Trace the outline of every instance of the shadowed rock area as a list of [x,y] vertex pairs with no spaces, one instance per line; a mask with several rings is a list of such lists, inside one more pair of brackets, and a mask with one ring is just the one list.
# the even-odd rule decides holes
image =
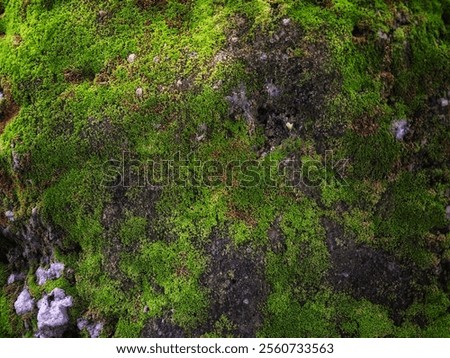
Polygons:
[[374,303],[386,306],[390,308],[392,316],[396,322],[400,323],[404,311],[413,303],[415,298],[420,297],[420,291],[416,288],[417,272],[413,267],[401,264],[392,256],[363,244],[358,244],[350,238],[346,237],[342,228],[337,224],[327,219],[323,219],[327,234],[327,243],[331,258],[332,266],[328,274],[328,279],[336,290],[349,293],[356,298],[364,298]]
[[262,309],[268,293],[268,287],[265,279],[262,253],[249,246],[236,248],[227,236],[215,231],[211,236],[206,248],[209,259],[209,265],[201,280],[203,285],[207,288],[211,302],[207,326],[211,327],[224,315],[234,326],[230,333],[238,337],[254,337],[257,331],[261,327],[263,320],[263,314]]

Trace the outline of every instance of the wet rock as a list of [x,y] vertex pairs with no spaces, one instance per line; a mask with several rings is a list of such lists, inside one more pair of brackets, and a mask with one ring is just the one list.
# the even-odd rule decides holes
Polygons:
[[86,319],[81,318],[77,320],[77,328],[81,331],[86,330],[91,338],[98,338],[100,335],[103,329],[103,323],[101,322],[91,322]]
[[14,220],[14,212],[9,210],[10,211],[6,211],[5,213],[5,217],[11,222],[15,221]]
[[59,278],[62,276],[64,269],[64,264],[62,263],[52,263],[48,269],[47,270],[41,267],[38,268],[36,272],[36,276],[38,284],[38,285],[42,285],[44,284],[49,280],[51,280]]
[[38,331],[36,336],[42,338],[62,337],[68,326],[69,322],[69,316],[67,311],[73,304],[73,300],[71,296],[66,296],[65,291],[59,288],[55,288],[49,295],[45,294],[41,300],[39,300],[37,305],[39,309],[37,318],[38,324]]
[[8,278],[7,283],[8,285],[12,284],[16,282],[23,281],[25,279],[25,275],[22,273],[12,273]]
[[394,121],[392,125],[392,129],[395,136],[397,140],[403,140],[409,130],[409,126],[407,121],[405,120],[400,120],[398,121]]
[[34,308],[35,301],[34,300],[31,296],[27,288],[24,288],[18,297],[14,304],[14,306],[15,310],[18,315],[23,315],[27,313],[32,311]]
[[130,63],[134,63],[137,57],[137,55],[133,53],[131,54],[127,57],[127,61]]

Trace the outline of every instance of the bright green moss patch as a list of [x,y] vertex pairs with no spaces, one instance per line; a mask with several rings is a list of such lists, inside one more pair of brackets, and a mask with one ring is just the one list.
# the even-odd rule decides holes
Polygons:
[[425,176],[420,174],[413,175],[409,173],[405,173],[393,185],[384,198],[379,214],[375,218],[375,231],[378,236],[390,238],[385,241],[386,246],[397,253],[401,256],[412,257],[418,264],[427,266],[431,264],[431,254],[426,248],[426,233],[432,230],[441,228],[445,225],[444,212],[444,206],[434,192],[427,189],[427,180]]
[[[286,241],[285,243],[286,249],[282,254],[268,253],[267,274],[272,287],[272,292],[268,299],[267,310],[268,321],[260,334],[264,336],[278,337],[315,336],[321,337],[329,335],[332,329],[327,318],[328,312],[323,303],[310,300],[324,285],[324,275],[329,267],[328,252],[326,248],[324,233],[319,221],[317,210],[312,202],[306,198],[294,205],[288,206],[281,216],[280,226]],[[311,316],[316,316],[315,320],[311,322]]]
[[126,245],[135,244],[143,241],[146,237],[147,229],[146,231],[147,225],[147,221],[145,218],[139,217],[130,216],[122,225],[119,233],[122,243]]
[[333,294],[327,291],[323,291],[315,295],[309,297],[308,301],[302,304],[295,300],[287,294],[280,293],[269,297],[268,308],[272,314],[266,322],[267,326],[259,333],[263,337],[359,337],[373,338],[388,337],[394,334],[395,327],[386,310],[382,307],[365,300],[356,300],[344,294]]
[[389,337],[394,334],[395,327],[386,310],[381,306],[372,304],[371,302],[364,300],[358,301],[344,295],[336,296],[336,308],[335,321],[339,327],[340,335],[350,337],[355,337],[378,338]]
[[[137,255],[125,255],[121,261],[121,268],[125,273],[137,286],[134,292],[138,295],[142,311],[146,305],[149,309],[145,316],[150,317],[160,314],[163,309],[171,308],[173,321],[187,329],[192,328],[201,321],[206,313],[207,304],[206,293],[199,287],[198,280],[204,268],[205,263],[201,256],[187,239],[181,239],[171,244],[164,244],[160,242],[150,243],[143,246],[141,252]],[[133,311],[140,315],[139,311]]]

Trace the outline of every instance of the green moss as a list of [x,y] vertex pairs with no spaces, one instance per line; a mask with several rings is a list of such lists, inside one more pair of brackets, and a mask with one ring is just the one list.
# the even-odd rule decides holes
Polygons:
[[347,228],[350,229],[353,234],[356,234],[356,239],[363,242],[368,243],[373,243],[375,236],[375,229],[371,214],[367,212],[355,209],[348,213],[344,214],[344,222]]
[[181,239],[169,245],[159,242],[144,245],[138,256],[124,255],[121,263],[121,267],[125,274],[137,284],[140,304],[132,310],[138,315],[142,315],[137,309],[149,306],[149,316],[155,316],[161,313],[163,309],[171,309],[174,322],[187,329],[193,328],[205,318],[207,306],[206,292],[198,285],[198,280],[204,269],[205,261],[198,252],[187,239]]
[[394,135],[387,130],[383,130],[376,134],[364,137],[353,133],[345,140],[348,144],[348,154],[352,161],[352,173],[357,179],[362,180],[366,179],[377,180],[386,179],[392,172],[393,166],[396,160],[400,157],[401,147],[395,140]]
[[[324,232],[319,223],[318,210],[308,199],[304,199],[295,205],[288,206],[282,214],[280,226],[286,241],[286,251],[280,254],[269,253],[267,259],[267,275],[272,288],[272,292],[268,299],[267,308],[267,320],[265,326],[259,334],[263,336],[276,337],[324,336],[335,335],[333,328],[328,319],[329,313],[323,297],[319,297],[317,302],[311,298],[324,286],[323,278],[329,266],[328,252],[325,243]],[[313,316],[317,317],[312,321],[310,320]]]
[[338,336],[334,326],[331,321],[331,317],[333,308],[328,305],[326,295],[310,296],[309,300],[303,305],[294,299],[290,293],[279,291],[269,297],[267,305],[270,315],[265,322],[265,326],[258,335],[261,337],[277,337],[281,338],[296,337],[331,337]]
[[267,319],[265,328],[260,332],[260,336],[267,337],[360,337],[368,338],[387,337],[395,334],[396,327],[389,317],[387,310],[366,300],[356,300],[344,294],[337,294],[324,290],[308,299],[306,303],[302,304],[290,297],[288,293],[279,293],[270,297],[268,303],[268,308],[271,313],[271,317]]
[[390,318],[386,309],[381,306],[372,303],[366,300],[357,300],[345,295],[338,295],[334,303],[336,306],[335,320],[339,328],[340,334],[345,337],[353,337],[376,338],[389,337],[394,334],[395,330],[394,324]]
[[214,329],[212,332],[204,334],[202,337],[207,338],[233,338],[232,332],[237,328],[233,323],[226,315],[222,315],[214,324]]
[[400,255],[411,257],[416,261],[422,265],[430,265],[430,254],[426,248],[426,234],[435,228],[440,228],[445,225],[444,206],[434,192],[428,188],[426,176],[422,174],[418,173],[414,175],[410,173],[404,173],[392,186],[383,202],[383,209],[375,218],[375,231],[378,236],[388,237],[390,240],[384,244],[394,250],[400,250]]
[[123,244],[126,245],[137,244],[143,242],[147,236],[147,219],[141,217],[137,217],[129,215],[128,217],[122,224],[119,232],[119,236]]
[[422,301],[415,302],[407,311],[406,322],[400,327],[396,328],[396,335],[403,337],[419,337],[442,338],[448,337],[449,333],[448,324],[449,317],[448,310],[450,303],[448,295],[435,285],[431,284],[427,289],[425,299]]
[[10,317],[12,313],[12,309],[10,301],[6,295],[3,288],[6,284],[7,276],[6,267],[2,264],[0,264],[0,283],[1,287],[0,294],[0,337],[13,337],[13,329],[12,329]]

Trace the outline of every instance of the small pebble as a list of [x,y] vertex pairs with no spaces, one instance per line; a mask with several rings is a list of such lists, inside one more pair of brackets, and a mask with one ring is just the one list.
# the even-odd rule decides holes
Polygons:
[[403,140],[405,136],[408,132],[409,130],[409,126],[407,121],[405,120],[401,120],[393,122],[392,127],[394,133],[397,140]]
[[386,41],[389,39],[388,34],[387,34],[384,32],[380,30],[379,30],[377,34],[379,39]]
[[137,55],[133,53],[129,55],[127,59],[128,62],[130,63],[134,63],[137,57]]
[[449,105],[449,100],[445,98],[440,98],[438,101],[439,105],[442,107],[448,107]]
[[5,215],[8,220],[12,222],[13,220],[14,222],[14,212],[9,210],[5,212]]

